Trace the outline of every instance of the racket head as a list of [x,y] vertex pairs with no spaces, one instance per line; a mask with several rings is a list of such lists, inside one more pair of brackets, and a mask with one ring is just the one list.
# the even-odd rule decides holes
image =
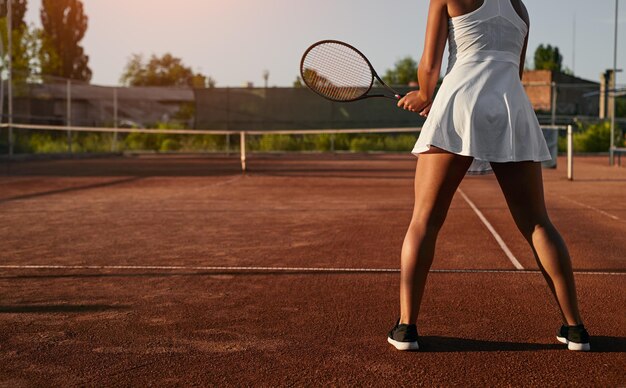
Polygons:
[[323,97],[332,101],[343,102],[355,101],[364,98],[372,88],[376,74],[369,60],[356,48],[346,43],[335,40],[322,40],[311,45],[303,54],[300,66],[301,77],[304,82],[311,90]]

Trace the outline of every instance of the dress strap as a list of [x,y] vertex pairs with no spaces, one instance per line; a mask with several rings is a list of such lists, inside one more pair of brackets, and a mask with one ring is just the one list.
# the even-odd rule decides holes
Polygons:
[[[522,30],[526,33],[528,30],[528,26],[526,23],[517,12],[512,3],[512,0],[499,0],[501,1],[496,0],[499,4],[499,15],[505,18]],[[500,5],[503,1],[505,4],[504,6]]]

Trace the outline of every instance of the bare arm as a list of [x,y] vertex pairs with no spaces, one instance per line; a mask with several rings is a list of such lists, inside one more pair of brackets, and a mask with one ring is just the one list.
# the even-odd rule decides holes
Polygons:
[[435,87],[440,75],[443,54],[448,36],[448,24],[447,5],[445,0],[431,0],[429,10],[425,39],[424,50],[418,68],[418,82],[421,90],[429,100],[433,100]]
[[[527,32],[524,42],[523,48],[521,53],[519,71],[520,80],[522,79],[523,75],[526,55],[528,42],[529,33]],[[530,22],[528,12],[524,4],[520,1],[519,3],[520,7],[519,13],[521,17],[528,27],[529,32],[530,27]]]
[[523,76],[525,63],[525,59],[528,41],[528,35],[527,33],[522,51],[520,61],[519,70],[519,74],[520,80],[521,80]]
[[448,36],[448,23],[447,0],[431,0],[427,22],[424,50],[418,68],[418,75],[419,91],[410,92],[398,102],[398,106],[407,110],[418,112],[422,115],[426,116],[433,99],[436,85],[439,78],[441,67],[443,54]]

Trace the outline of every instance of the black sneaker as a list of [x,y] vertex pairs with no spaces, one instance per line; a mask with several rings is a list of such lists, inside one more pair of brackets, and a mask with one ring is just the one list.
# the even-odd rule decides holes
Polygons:
[[418,334],[417,329],[415,324],[400,324],[399,318],[394,326],[391,330],[388,335],[388,342],[393,345],[396,349],[401,350],[418,350],[419,348],[417,340],[418,338]]
[[579,324],[581,325],[571,326],[563,325],[557,333],[557,340],[562,343],[567,344],[569,350],[580,351],[590,351],[589,335],[583,324]]

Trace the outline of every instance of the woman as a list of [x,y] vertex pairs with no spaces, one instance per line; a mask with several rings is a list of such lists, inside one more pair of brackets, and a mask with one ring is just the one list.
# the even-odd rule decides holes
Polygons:
[[[427,277],[433,258],[437,235],[444,221],[453,196],[464,175],[494,172],[518,228],[531,246],[541,270],[560,307],[564,323],[556,338],[573,350],[590,350],[589,337],[580,316],[570,258],[566,245],[548,217],[544,204],[541,162],[551,158],[533,110],[521,83],[528,38],[529,20],[527,11],[521,0],[430,0],[424,51],[418,69],[419,91],[410,92],[397,103],[399,107],[427,117],[412,153],[419,156],[415,178],[415,203],[412,217],[402,248],[400,298],[401,316],[388,335],[388,342],[400,350],[418,350],[417,319]],[[433,95],[440,71],[446,40],[449,44],[449,64],[446,75],[435,99]]]

